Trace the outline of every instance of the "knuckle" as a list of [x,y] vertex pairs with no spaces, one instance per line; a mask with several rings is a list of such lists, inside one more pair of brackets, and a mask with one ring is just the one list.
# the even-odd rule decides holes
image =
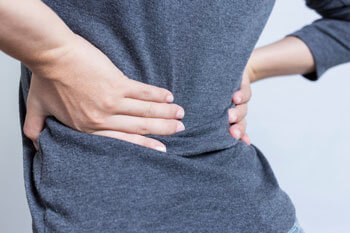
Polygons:
[[236,120],[240,120],[242,117],[242,112],[241,108],[237,107],[237,109],[233,111],[232,110],[232,114],[236,116]]
[[25,124],[23,128],[23,132],[25,136],[32,140],[37,140],[37,136],[38,137],[36,133],[33,129],[33,128],[28,125],[29,124]]
[[88,125],[90,125],[94,127],[96,127],[100,126],[104,123],[104,119],[98,111],[90,111],[86,116],[86,123],[87,121]]
[[244,104],[238,104],[240,105],[236,105],[235,110],[236,108],[237,113],[242,113],[240,112],[244,111]]
[[143,117],[148,117],[153,115],[154,111],[154,110],[153,106],[151,102],[147,102],[146,110],[143,114]]
[[148,87],[144,88],[141,92],[141,95],[145,98],[149,99],[152,95],[152,92],[150,88]]
[[113,110],[115,105],[113,99],[110,97],[105,97],[102,103],[103,108],[108,111],[112,111]]
[[148,124],[147,125],[145,121],[145,124],[142,124],[137,127],[136,132],[136,133],[141,135],[148,134],[149,132],[149,130],[147,126]]
[[112,85],[113,90],[117,90],[113,92],[114,97],[115,96],[119,96],[117,97],[121,98],[125,97],[130,90],[133,85],[133,84],[128,83],[131,81],[127,80],[125,80],[130,78],[125,77],[127,78],[126,79],[119,80],[117,82],[113,83],[113,87]]

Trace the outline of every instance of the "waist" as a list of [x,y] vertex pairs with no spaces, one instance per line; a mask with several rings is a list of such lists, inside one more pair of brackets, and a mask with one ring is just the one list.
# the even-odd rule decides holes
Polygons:
[[229,133],[229,129],[230,125],[228,118],[228,109],[235,105],[232,103],[219,113],[216,117],[206,121],[195,124],[193,122],[184,120],[185,130],[174,134],[165,136],[161,135],[154,135],[150,134],[145,136],[153,138],[158,140],[165,144],[167,148],[167,153],[187,157],[217,150],[225,149],[236,145],[239,140],[235,138]]
[[49,116],[46,120],[45,128],[39,136],[39,144],[43,151],[51,146],[53,141],[58,144],[57,148],[69,147],[75,152],[79,150],[93,152],[97,154],[104,154],[147,153],[151,156],[154,155],[171,156],[189,157],[225,149],[235,146],[240,141],[230,135],[229,130],[230,124],[228,120],[228,114],[227,110],[233,106],[233,103],[228,106],[214,118],[209,118],[209,120],[195,124],[192,123],[193,118],[188,118],[188,120],[184,120],[185,130],[171,135],[157,135],[149,134],[144,136],[156,139],[165,144],[167,148],[167,153],[161,152],[122,140],[108,137],[90,134],[74,130],[66,126],[60,122],[53,116]]

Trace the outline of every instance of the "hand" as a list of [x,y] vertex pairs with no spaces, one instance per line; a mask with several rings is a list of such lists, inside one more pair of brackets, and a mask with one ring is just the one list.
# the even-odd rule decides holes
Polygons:
[[38,150],[37,141],[40,133],[44,127],[45,117],[51,115],[73,129],[88,133],[116,138],[165,152],[166,148],[164,144],[157,140],[142,135],[146,134],[169,135],[185,129],[180,119],[184,117],[184,110],[180,105],[168,103],[173,101],[173,94],[166,89],[147,84],[128,78],[99,50],[87,41],[77,35],[70,46],[59,50],[59,56],[55,56],[44,65],[34,67],[27,103],[27,112],[24,127],[24,134],[33,141],[34,145]]
[[241,87],[239,91],[235,92],[232,98],[236,106],[228,110],[229,118],[229,123],[233,125],[229,129],[230,134],[237,139],[240,139],[250,145],[250,140],[246,132],[247,123],[245,118],[247,114],[247,108],[248,102],[251,97],[250,79],[254,77],[254,73],[252,68],[249,62],[243,73]]

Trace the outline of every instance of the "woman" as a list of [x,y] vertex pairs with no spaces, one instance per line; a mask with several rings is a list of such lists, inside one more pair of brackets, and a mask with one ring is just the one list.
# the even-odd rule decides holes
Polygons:
[[242,83],[246,86],[252,81],[277,75],[300,73],[311,80],[317,80],[328,68],[350,60],[350,2],[346,0],[308,1],[308,5],[324,17],[271,45],[252,51],[273,7],[274,0],[202,1],[198,0],[118,1],[44,0],[45,4],[37,0],[19,1],[1,0],[0,5],[0,48],[22,62],[20,97],[20,107],[23,130],[24,165],[27,196],[33,219],[33,232],[257,232],[261,233],[302,232],[297,220],[294,206],[287,194],[281,189],[264,155],[245,135],[244,142],[230,134],[233,112],[232,94],[238,90]]

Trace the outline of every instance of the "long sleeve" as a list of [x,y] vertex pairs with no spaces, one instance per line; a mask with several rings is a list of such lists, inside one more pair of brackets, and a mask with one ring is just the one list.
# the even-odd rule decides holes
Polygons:
[[325,71],[334,66],[348,62],[350,62],[350,0],[306,0],[306,5],[310,8],[315,10],[321,17],[310,24],[286,36],[295,36],[302,40],[309,48],[313,56],[315,63],[315,71],[301,75],[312,81],[315,81],[319,79]]

